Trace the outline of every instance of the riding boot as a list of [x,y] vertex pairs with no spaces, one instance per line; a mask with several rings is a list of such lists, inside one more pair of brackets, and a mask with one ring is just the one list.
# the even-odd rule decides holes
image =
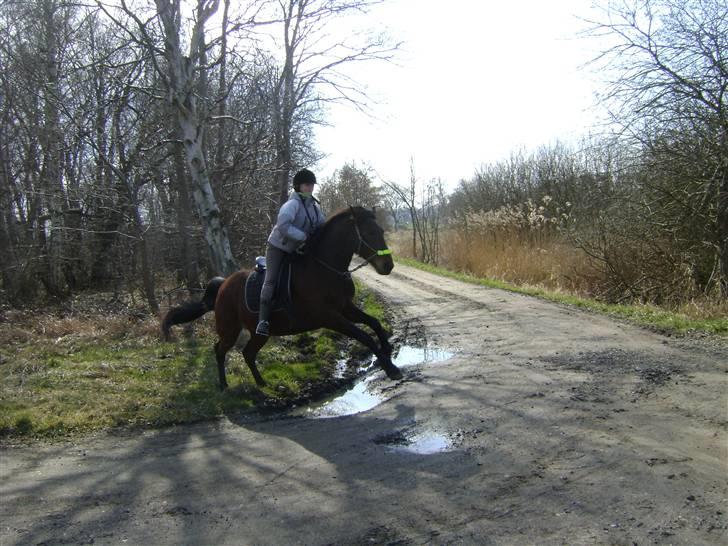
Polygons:
[[270,310],[270,302],[265,301],[261,300],[260,305],[259,316],[259,320],[256,329],[256,334],[264,336],[270,336],[270,326],[269,322]]

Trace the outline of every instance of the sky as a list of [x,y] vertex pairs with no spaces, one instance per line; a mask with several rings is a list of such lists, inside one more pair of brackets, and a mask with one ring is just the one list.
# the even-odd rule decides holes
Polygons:
[[326,179],[347,161],[372,168],[374,177],[402,183],[409,180],[411,157],[418,180],[427,181],[439,177],[451,191],[462,178],[470,178],[481,164],[505,159],[519,147],[531,151],[559,140],[572,143],[588,133],[596,121],[595,98],[596,78],[583,66],[596,52],[594,43],[577,36],[586,26],[581,19],[590,15],[591,0],[389,0],[360,23],[374,27],[385,26],[392,39],[403,43],[394,63],[379,62],[356,66],[351,75],[365,85],[370,99],[370,116],[344,104],[330,108],[327,118],[330,125],[316,129],[318,148],[328,156],[315,166],[320,179]]

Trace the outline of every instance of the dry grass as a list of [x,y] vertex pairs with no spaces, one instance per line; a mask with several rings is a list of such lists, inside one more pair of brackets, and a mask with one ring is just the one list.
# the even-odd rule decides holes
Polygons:
[[[582,251],[568,244],[555,232],[551,234],[540,232],[533,236],[516,229],[503,229],[484,232],[472,231],[466,235],[455,230],[441,231],[441,254],[437,265],[453,271],[499,281],[523,288],[534,288],[581,298],[599,298],[608,284],[602,273],[596,270]],[[667,311],[695,320],[721,320],[728,316],[728,304],[709,297],[693,297],[687,301],[662,307]],[[396,255],[412,258],[412,231],[400,231],[387,236]]]
[[[578,295],[586,296],[591,294],[590,289],[595,273],[583,256],[578,250],[561,242],[556,238],[543,238],[536,247],[530,242],[523,242],[514,233],[500,234],[485,234],[472,233],[467,236],[453,230],[448,230],[441,234],[441,253],[438,265],[476,276],[494,279],[521,286],[533,286],[555,291],[562,291]],[[411,245],[411,232],[401,231],[389,236],[396,254],[413,259]]]

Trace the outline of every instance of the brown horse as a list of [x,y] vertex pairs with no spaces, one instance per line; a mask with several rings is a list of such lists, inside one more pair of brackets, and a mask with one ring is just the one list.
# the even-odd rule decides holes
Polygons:
[[[370,349],[389,378],[399,379],[403,376],[391,359],[392,348],[379,321],[364,312],[353,303],[354,285],[348,268],[355,252],[383,276],[389,274],[394,266],[390,251],[386,247],[382,228],[377,224],[374,212],[360,207],[350,207],[333,215],[310,242],[306,254],[292,265],[291,280],[291,297],[293,313],[283,310],[274,311],[270,318],[271,335],[281,336],[323,328],[334,330],[357,340]],[[240,271],[224,279],[217,277],[210,281],[202,301],[171,309],[163,319],[162,330],[168,339],[171,325],[193,321],[214,308],[218,341],[215,347],[220,389],[227,388],[225,369],[226,354],[235,344],[243,327],[252,334],[243,351],[244,358],[257,384],[261,386],[266,385],[256,366],[256,355],[269,338],[255,334],[259,314],[248,311],[245,301],[245,287],[250,271]],[[365,324],[373,330],[379,341],[379,346],[370,335],[355,324]]]

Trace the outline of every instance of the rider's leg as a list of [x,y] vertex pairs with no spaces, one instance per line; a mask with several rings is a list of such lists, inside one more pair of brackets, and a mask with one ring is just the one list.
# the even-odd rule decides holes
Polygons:
[[286,254],[285,252],[269,244],[266,251],[266,272],[264,282],[261,291],[259,317],[256,334],[267,336],[270,335],[270,329],[269,320],[272,302],[279,273],[281,263]]

